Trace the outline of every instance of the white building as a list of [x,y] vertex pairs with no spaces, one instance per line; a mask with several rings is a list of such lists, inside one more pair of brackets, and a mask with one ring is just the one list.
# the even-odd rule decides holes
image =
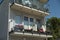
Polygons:
[[[9,3],[10,4],[6,7],[7,9],[7,7],[10,9],[7,10],[8,14],[8,21],[7,19],[8,25],[9,39],[10,40],[49,40],[46,38],[50,38],[53,36],[49,34],[46,32],[46,23],[45,18],[48,14],[49,15],[48,9],[45,7],[48,1],[49,0],[10,0]],[[9,7],[8,7],[8,6],[9,6]]]
[[36,31],[41,28],[42,28],[45,33],[46,29],[46,25],[45,16],[49,15],[49,14],[46,10],[48,9],[44,8],[45,4],[46,3],[40,3],[40,0],[13,0],[10,4],[10,8],[9,11],[10,9],[9,14],[9,26],[10,26],[9,30],[10,32],[13,28],[14,30],[15,25],[22,24],[24,27],[24,29],[30,29],[28,30],[33,29],[35,31]]

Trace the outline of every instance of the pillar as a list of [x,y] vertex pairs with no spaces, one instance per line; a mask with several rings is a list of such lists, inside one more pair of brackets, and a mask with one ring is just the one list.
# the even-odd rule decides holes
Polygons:
[[1,1],[0,6],[0,40],[8,40],[8,8],[9,10],[8,5],[8,0],[1,0],[3,1],[0,0]]

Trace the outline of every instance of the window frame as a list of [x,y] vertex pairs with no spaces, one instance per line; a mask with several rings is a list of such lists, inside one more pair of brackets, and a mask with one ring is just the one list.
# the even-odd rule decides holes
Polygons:
[[26,16],[24,16],[24,21],[29,21],[29,18]]
[[30,16],[29,21],[30,22],[34,22],[34,18],[31,18]]

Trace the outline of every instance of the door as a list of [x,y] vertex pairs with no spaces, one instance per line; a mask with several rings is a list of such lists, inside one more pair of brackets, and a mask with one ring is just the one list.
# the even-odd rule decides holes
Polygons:
[[15,24],[21,24],[21,16],[15,16],[15,20],[14,18],[15,21]]
[[34,23],[34,19],[33,18],[29,18],[29,26],[30,24],[29,29],[33,29],[34,25],[35,27]]
[[25,30],[29,29],[29,22],[28,17],[24,16],[24,29],[27,29]]
[[41,24],[40,23],[40,19],[36,19],[37,25],[37,29],[40,29]]

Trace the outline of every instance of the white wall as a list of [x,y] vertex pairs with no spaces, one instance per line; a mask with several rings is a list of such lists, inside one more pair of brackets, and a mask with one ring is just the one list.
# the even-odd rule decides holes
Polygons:
[[[13,27],[17,24],[15,22],[15,17],[18,16],[22,16],[20,13],[14,10],[10,9],[10,13],[9,20],[9,33],[11,31],[11,27],[14,31]],[[21,19],[21,24],[22,22],[22,17]]]
[[[44,30],[45,31],[46,30],[46,26],[41,24],[45,24],[45,17],[40,17],[33,15],[26,13],[22,13],[18,11],[14,10],[11,9],[10,12],[10,20],[12,20],[12,22],[10,22],[9,30],[10,28],[10,31],[12,27],[13,28],[16,23],[15,24],[15,20],[14,17],[17,16],[21,16],[21,24],[25,25],[24,24],[24,16],[27,16],[29,18],[34,18],[34,21],[35,27],[32,27],[34,28],[32,29],[37,31],[37,24],[36,19],[40,19],[41,23],[39,24],[42,25],[38,28],[42,27]],[[30,28],[30,25],[29,26]]]

